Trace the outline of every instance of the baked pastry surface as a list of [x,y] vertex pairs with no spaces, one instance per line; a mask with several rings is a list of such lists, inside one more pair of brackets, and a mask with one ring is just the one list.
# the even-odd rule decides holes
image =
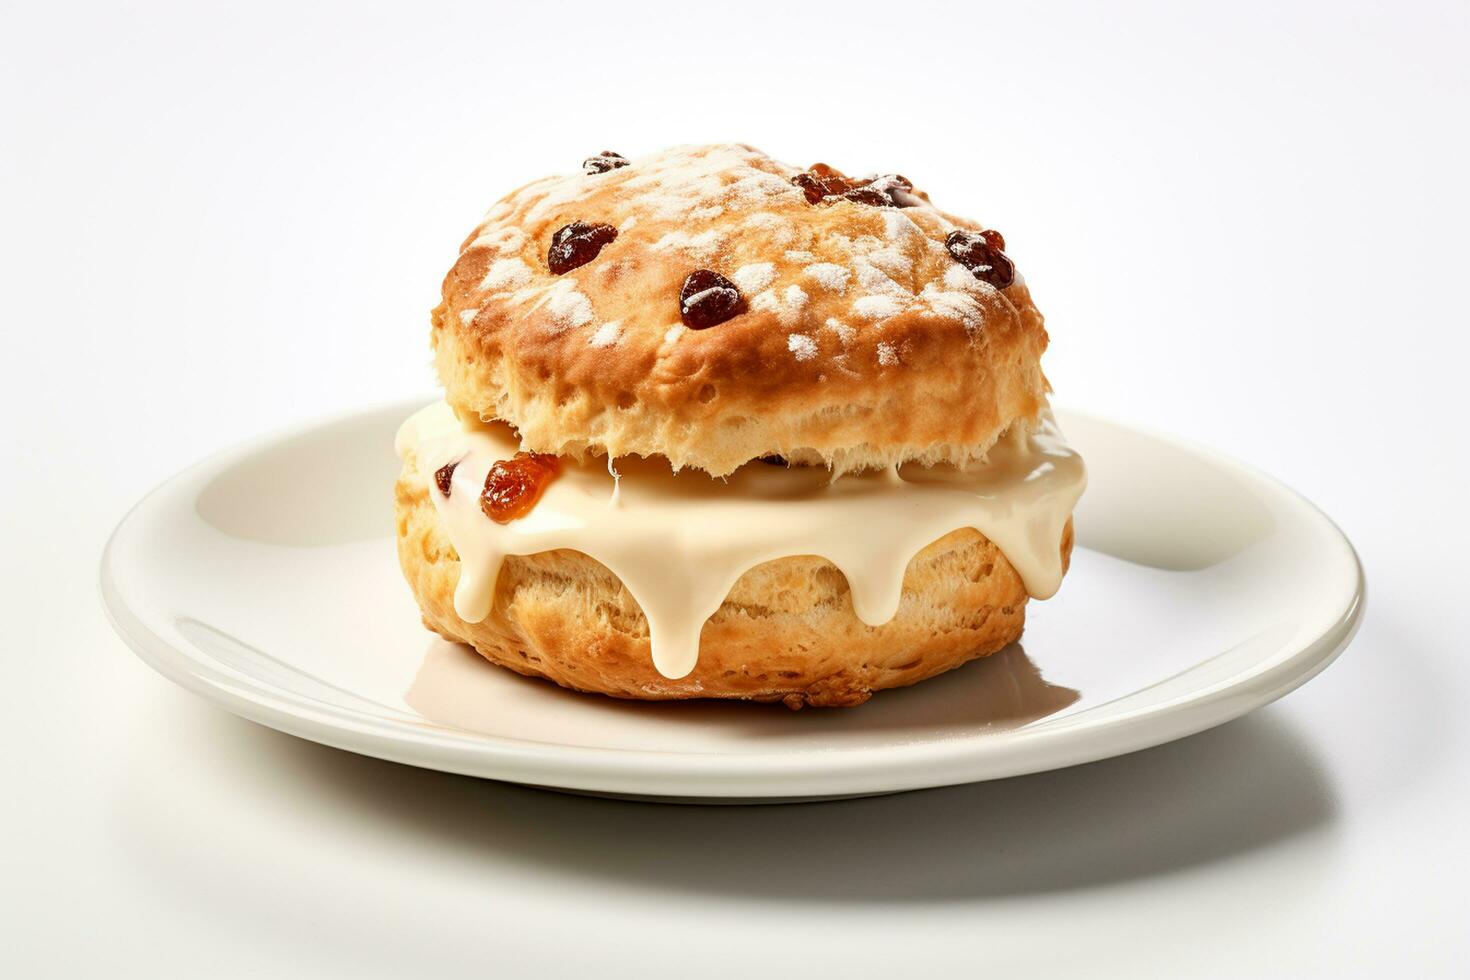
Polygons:
[[[527,451],[564,455],[656,456],[721,477],[755,457],[774,456],[846,470],[913,462],[959,464],[979,460],[1005,430],[1035,418],[1047,393],[1039,361],[1048,339],[1023,280],[998,289],[959,262],[945,243],[951,232],[980,226],[934,209],[919,192],[907,193],[905,207],[881,207],[840,197],[813,202],[791,179],[801,172],[744,145],[680,147],[598,173],[581,172],[532,182],[498,202],[462,246],[431,319],[436,365],[450,402],[462,415],[505,420],[515,426]],[[706,329],[689,329],[681,317],[681,288],[698,269],[717,273],[738,287],[743,312]],[[593,258],[557,274],[548,255],[565,227],[599,230]]]

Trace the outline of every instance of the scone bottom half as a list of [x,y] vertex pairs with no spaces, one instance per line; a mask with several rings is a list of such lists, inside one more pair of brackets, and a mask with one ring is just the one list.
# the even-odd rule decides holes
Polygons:
[[513,670],[579,690],[637,699],[726,698],[847,707],[999,650],[1020,637],[1028,598],[1050,596],[1060,584],[1072,550],[1071,514],[1086,474],[1049,413],[1040,362],[1047,333],[999,233],[941,212],[899,174],[854,179],[821,164],[798,171],[743,145],[688,146],[631,160],[607,151],[587,160],[581,173],[532,182],[496,204],[464,245],[433,316],[432,342],[446,400],[413,416],[399,433],[398,554],[429,628]]

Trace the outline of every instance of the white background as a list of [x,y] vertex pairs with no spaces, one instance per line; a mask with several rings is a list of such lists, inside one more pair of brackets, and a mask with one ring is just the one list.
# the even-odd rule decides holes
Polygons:
[[[0,636],[3,640],[0,973],[9,976],[455,976],[860,975],[1463,976],[1470,957],[1465,895],[1470,826],[1466,553],[1467,111],[1470,11],[1465,2],[1081,6],[782,3],[495,5],[0,5],[0,382],[6,441],[0,496]],[[96,600],[95,569],[105,535],[131,502],[175,470],[214,449],[294,421],[430,390],[426,314],[462,237],[501,192],[602,149],[641,154],[675,142],[747,140],[788,161],[904,172],[945,206],[1001,228],[1049,321],[1048,370],[1061,402],[1184,434],[1267,468],[1320,504],[1358,544],[1370,581],[1368,620],[1340,662],[1287,700],[1218,730],[1121,760],[1006,782],[849,803],[758,809],[665,808],[572,798],[408,769],[324,749],[238,721],[152,675],[110,633]]]

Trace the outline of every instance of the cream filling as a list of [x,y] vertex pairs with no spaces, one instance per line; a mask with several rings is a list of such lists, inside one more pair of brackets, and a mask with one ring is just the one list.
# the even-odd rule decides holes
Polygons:
[[[1064,440],[1049,409],[1031,433],[1012,432],[992,449],[985,463],[962,469],[912,466],[832,478],[825,469],[748,464],[721,482],[694,470],[674,475],[663,460],[618,459],[618,477],[600,465],[564,460],[564,468],[529,514],[502,526],[482,513],[478,498],[492,463],[511,457],[520,447],[506,426],[463,425],[442,401],[415,414],[399,430],[395,444],[401,458],[414,451],[439,515],[462,564],[454,601],[458,617],[475,624],[489,614],[503,558],[566,548],[591,556],[617,575],[644,612],[649,624],[653,664],[666,678],[681,678],[695,668],[702,625],[718,609],[739,577],[760,562],[807,554],[828,559],[848,578],[854,613],[867,625],[880,626],[897,614],[906,567],[918,551],[951,531],[970,526],[993,541],[1020,575],[1030,596],[1045,600],[1058,590],[1063,574],[1060,544],[1066,523],[1085,486],[1084,463]],[[433,473],[456,460],[448,499],[438,491]]]

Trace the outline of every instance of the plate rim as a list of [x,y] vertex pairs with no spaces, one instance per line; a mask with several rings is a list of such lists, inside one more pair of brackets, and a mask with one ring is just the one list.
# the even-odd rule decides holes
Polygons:
[[1352,585],[1335,620],[1310,639],[1293,638],[1264,670],[1248,670],[1212,685],[1076,726],[1011,730],[1002,739],[969,737],[862,748],[740,753],[680,752],[558,744],[440,728],[413,729],[408,723],[334,707],[248,677],[244,682],[207,676],[208,659],[178,648],[129,607],[117,582],[118,551],[130,528],[193,480],[284,441],[371,415],[412,411],[428,399],[388,400],[289,426],[211,454],[156,485],[126,512],[111,533],[101,555],[98,581],[101,603],[112,627],[139,658],[172,682],[251,721],[326,745],[403,764],[554,789],[631,795],[644,798],[793,799],[894,792],[998,779],[1089,763],[1162,744],[1220,725],[1282,697],[1319,674],[1347,647],[1362,622],[1366,601],[1366,576],[1358,554],[1342,530],[1315,504],[1273,476],[1217,450],[1154,429],[1063,406],[1062,413],[1117,427],[1258,481],[1300,507],[1327,530],[1352,564]]

